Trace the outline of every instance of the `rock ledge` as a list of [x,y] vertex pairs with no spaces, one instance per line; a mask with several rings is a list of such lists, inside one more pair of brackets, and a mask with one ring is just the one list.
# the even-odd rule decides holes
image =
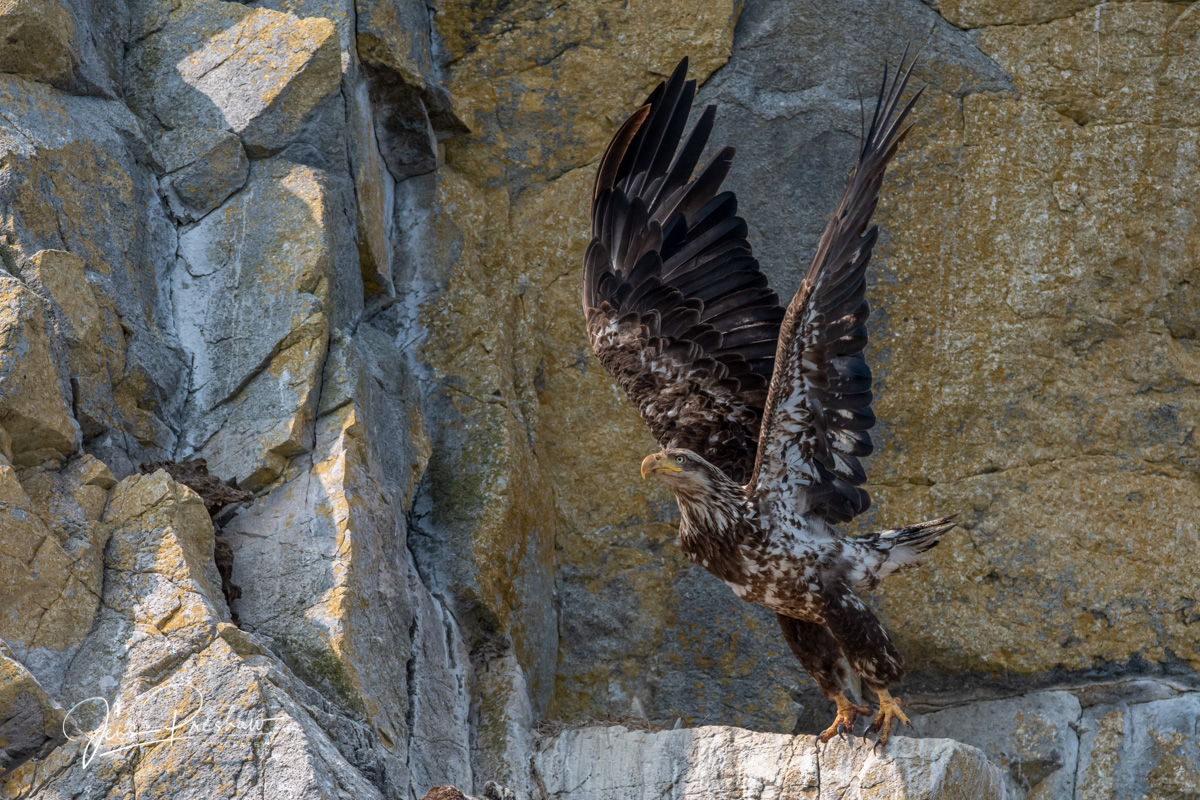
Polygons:
[[535,779],[548,800],[698,800],[712,798],[753,798],[757,800],[895,798],[902,800],[939,800],[943,798],[973,798],[991,800],[1009,796],[1002,772],[978,749],[949,739],[914,739],[898,736],[876,755],[869,740],[857,738],[820,745],[813,736],[772,734],[719,726],[651,732],[616,726],[567,730],[542,744],[534,758]]

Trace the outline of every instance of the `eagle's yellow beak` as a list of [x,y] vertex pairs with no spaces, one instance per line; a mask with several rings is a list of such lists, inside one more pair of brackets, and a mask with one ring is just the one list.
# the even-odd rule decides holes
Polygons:
[[672,463],[664,453],[660,452],[646,457],[641,464],[641,477],[644,479],[650,474],[661,472],[681,472],[682,468]]

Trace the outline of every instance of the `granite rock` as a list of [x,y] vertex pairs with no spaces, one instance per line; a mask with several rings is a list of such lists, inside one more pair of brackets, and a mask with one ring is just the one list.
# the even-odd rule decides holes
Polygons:
[[218,128],[237,132],[250,156],[260,157],[276,153],[295,140],[312,109],[340,86],[341,67],[337,27],[326,18],[303,18],[265,8],[256,9],[218,0],[197,0],[183,4],[162,27],[135,45],[126,56],[126,74],[130,76],[129,99],[134,112],[164,129]]
[[71,414],[69,389],[65,387],[51,352],[51,338],[47,330],[44,306],[40,299],[19,281],[10,277],[0,277],[0,421],[10,438],[14,463],[24,466],[35,466],[45,462],[64,458],[78,446],[79,428]]
[[1007,789],[1002,773],[978,750],[949,740],[893,738],[883,753],[873,752],[871,744],[861,739],[820,745],[813,737],[759,733],[735,728],[707,727],[656,732],[631,730],[618,726],[568,730],[541,744],[534,760],[535,775],[540,780],[544,797],[554,800],[638,800],[665,797],[687,800],[716,797],[751,797],[773,800],[788,798],[842,798],[847,799],[884,798],[935,800],[955,798],[1006,798]]
[[[5,209],[5,238],[0,248],[6,268],[40,292],[35,256],[42,251],[68,252],[81,260],[87,287],[95,296],[101,339],[74,350],[81,358],[96,361],[81,372],[79,420],[88,450],[102,454],[127,475],[133,462],[161,457],[176,442],[172,422],[184,400],[184,363],[174,334],[168,280],[178,239],[158,196],[150,152],[136,117],[120,102],[66,95],[44,85],[0,74],[0,104],[5,110],[6,125],[0,128],[0,203]],[[71,306],[88,299],[75,266],[62,261],[63,279],[64,302]],[[52,291],[43,291],[55,325],[85,321],[90,312],[77,305],[65,317],[66,307],[54,300]],[[58,347],[64,354],[71,349],[64,340]],[[22,273],[27,264],[35,274]]]
[[8,0],[0,5],[0,29],[5,30],[5,38],[0,44],[0,72],[17,74],[64,88],[69,85],[80,59],[74,44],[75,26],[68,6],[59,0]]
[[277,158],[255,163],[245,189],[180,237],[179,261],[173,281],[178,331],[193,358],[187,417],[188,444],[209,462],[214,472],[254,491],[278,478],[289,459],[311,449],[319,383],[329,335],[328,307],[334,262],[328,177],[321,171]]
[[10,649],[0,640],[0,778],[32,758],[43,758],[67,740],[62,727],[65,716],[64,709],[50,697],[37,680],[15,657]]
[[320,796],[379,798],[381,793],[348,762],[322,726],[332,716],[259,641],[229,624],[212,558],[213,528],[200,498],[162,473],[130,477],[116,486],[104,521],[112,535],[105,561],[104,603],[94,628],[71,667],[67,729],[72,741],[43,760],[18,769],[4,779],[5,796],[18,797],[79,794],[185,798],[212,797],[218,786],[224,796],[236,797],[250,790],[263,797]]
[[231,194],[245,184],[249,170],[249,163],[241,140],[230,131],[204,128],[190,128],[165,132],[156,143],[155,152],[166,173],[161,184],[173,213],[181,221],[194,222],[218,206]]
[[1014,795],[1031,798],[1069,798],[1075,796],[1076,768],[1079,762],[1079,736],[1077,731],[1082,713],[1079,699],[1068,690],[1038,692],[1012,698],[970,702],[927,713],[915,713],[912,719],[915,734],[924,737],[945,737],[979,748],[996,766],[1005,771],[1008,786]]
[[1137,703],[1098,704],[1085,710],[1080,725],[1080,756],[1074,796],[1081,800],[1106,797],[1186,797],[1200,792],[1200,756],[1195,735],[1196,721],[1200,716],[1200,695],[1194,692],[1174,693],[1167,698]]
[[[104,796],[417,798],[439,785],[492,800],[609,796],[1188,796],[1196,793],[1194,621],[1196,317],[1196,14],[1184,3],[998,0],[545,2],[314,0],[0,1],[17,43],[0,43],[0,279],[8,289],[4,334],[31,344],[0,352],[0,390],[35,372],[30,390],[0,391],[0,637],[18,684],[42,689],[0,706],[28,721],[4,797]],[[872,599],[908,660],[915,724],[926,740],[895,739],[886,752],[786,735],[825,727],[830,709],[782,646],[774,621],[680,558],[670,493],[635,476],[653,441],[588,350],[577,303],[593,165],[614,128],[684,53],[719,117],[713,141],[740,147],[731,178],[767,275],[784,297],[796,283],[857,150],[862,99],[909,42],[925,42],[915,80],[928,85],[915,128],[885,186],[870,292],[878,416],[869,528],[960,510],[963,524],[917,573],[893,579]],[[231,548],[241,629],[232,625],[215,568],[213,528],[199,498],[161,473],[129,478],[135,464],[196,456],[255,495],[217,514]],[[199,708],[229,712],[184,740],[150,745],[137,737]],[[134,746],[104,753],[80,740],[100,696],[111,704],[111,738]],[[45,722],[81,700],[70,741],[54,750]],[[667,731],[569,727],[617,717]]]

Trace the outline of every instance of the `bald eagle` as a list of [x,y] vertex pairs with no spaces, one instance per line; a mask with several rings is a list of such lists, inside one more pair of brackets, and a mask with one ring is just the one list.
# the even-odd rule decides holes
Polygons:
[[860,536],[846,537],[834,528],[869,508],[862,457],[872,452],[872,376],[864,355],[869,309],[865,294],[865,272],[878,232],[870,222],[886,168],[911,128],[904,124],[921,92],[901,104],[913,62],[889,80],[887,69],[857,163],[794,298],[782,307],[753,255],[733,192],[719,190],[732,164],[734,149],[726,146],[694,173],[714,124],[715,106],[706,106],[684,136],[697,84],[686,79],[686,58],[616,132],[600,160],[593,191],[591,240],[584,259],[582,298],[588,336],[600,361],[634,403],[663,450],[644,459],[641,476],[658,475],[673,491],[680,510],[679,544],[687,557],[731,587],[738,597],[774,611],[789,647],[838,711],[820,741],[853,730],[855,717],[872,711],[848,698],[852,671],[878,695],[879,710],[868,730],[885,744],[894,720],[909,721],[888,690],[905,674],[901,658],[882,625],[859,596],[897,570],[911,567],[954,526],[953,516]]

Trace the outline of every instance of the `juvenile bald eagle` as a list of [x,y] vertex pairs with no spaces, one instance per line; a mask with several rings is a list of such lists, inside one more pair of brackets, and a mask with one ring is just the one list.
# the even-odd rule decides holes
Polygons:
[[870,506],[861,458],[872,451],[871,373],[864,356],[868,312],[864,275],[878,232],[870,223],[886,167],[910,130],[905,121],[921,92],[900,105],[913,65],[903,66],[889,83],[887,70],[856,166],[794,299],[782,308],[754,258],[733,192],[719,190],[732,164],[733,147],[724,147],[692,177],[713,125],[715,106],[705,108],[684,137],[696,82],[686,80],[687,58],[619,129],[602,155],[594,185],[591,242],[585,254],[582,297],[588,335],[597,357],[639,410],[663,450],[642,461],[642,475],[657,474],[672,488],[680,509],[679,545],[689,558],[729,585],[738,597],[773,610],[792,651],[838,710],[822,741],[853,729],[855,717],[871,711],[847,698],[851,670],[879,697],[879,710],[869,729],[885,744],[894,720],[908,721],[889,689],[905,674],[901,658],[879,621],[858,596],[897,570],[913,566],[954,524],[949,517],[856,537],[842,536],[832,525],[849,521]]

